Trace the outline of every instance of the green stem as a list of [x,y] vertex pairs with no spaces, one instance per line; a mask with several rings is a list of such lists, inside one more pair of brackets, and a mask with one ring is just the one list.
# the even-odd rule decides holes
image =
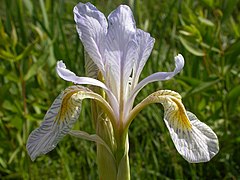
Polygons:
[[[122,120],[117,126],[116,122],[115,117],[111,117],[111,113],[107,115],[102,110],[98,105],[93,106],[94,121],[96,125],[96,132],[99,137],[108,145],[109,149],[101,144],[97,144],[97,159],[99,178],[101,180],[130,180],[130,170],[128,153],[129,145],[128,136],[127,132],[129,131],[127,127],[124,131]],[[101,96],[105,98],[105,93],[100,91]],[[123,109],[123,105],[124,104],[120,103],[120,109]],[[120,114],[120,119],[123,119],[122,115],[122,111]],[[111,149],[111,152],[108,150]]]
[[130,169],[128,153],[129,151],[129,141],[127,132],[126,132],[120,136],[122,141],[121,140],[117,150],[116,158],[118,170],[117,176],[117,180],[130,180]]
[[115,161],[112,156],[109,152],[103,145],[99,144],[97,144],[97,161],[98,167],[99,179],[102,180],[116,180],[117,178],[117,169]]
[[[106,142],[112,151],[112,154],[106,149],[106,147],[100,144],[97,144],[97,155],[98,171],[100,180],[130,180],[130,170],[128,154],[128,149],[129,145],[128,140],[128,136],[127,132],[121,133],[120,132],[114,133],[111,126],[110,121],[102,120],[98,121],[98,125],[97,132],[100,137]],[[112,156],[113,153],[114,157]]]

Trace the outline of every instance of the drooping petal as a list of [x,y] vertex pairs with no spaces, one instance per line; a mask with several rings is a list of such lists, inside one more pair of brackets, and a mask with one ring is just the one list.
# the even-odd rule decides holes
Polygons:
[[42,123],[39,128],[33,131],[29,136],[27,143],[27,149],[28,153],[33,161],[40,155],[45,154],[54,149],[58,143],[71,129],[74,123],[75,123],[79,116],[81,108],[81,101],[71,98],[75,91],[73,87],[68,88],[57,97],[47,112]]
[[129,77],[132,72],[133,65],[137,55],[136,50],[137,50],[136,33],[135,21],[134,20],[131,9],[125,5],[120,5],[117,9],[112,12],[108,17],[109,26],[106,39],[106,45],[105,56],[106,60],[105,63],[106,73],[107,77],[105,77],[106,83],[112,90],[117,97],[120,98],[120,92],[123,91],[124,94],[126,90],[126,86],[128,83]]
[[131,94],[129,100],[130,101],[135,98],[137,94],[143,87],[152,82],[159,81],[169,80],[170,79],[181,71],[184,65],[184,59],[182,55],[181,54],[177,54],[179,55],[175,57],[175,67],[174,71],[170,72],[158,72],[151,75],[142,80],[134,89]]
[[54,149],[59,141],[67,134],[68,134],[74,124],[78,118],[80,113],[82,100],[88,98],[95,100],[103,110],[108,116],[113,126],[116,127],[116,118],[113,110],[106,100],[101,97],[100,95],[95,93],[89,89],[82,86],[72,86],[68,88],[56,98],[52,105],[46,114],[42,123],[39,128],[33,131],[30,135],[27,142],[27,151],[33,161],[34,159],[40,155],[45,154]]
[[190,129],[185,129],[181,127],[181,124],[173,123],[173,121],[170,117],[166,117],[166,115],[164,120],[169,130],[170,134],[175,146],[178,151],[183,157],[186,160],[191,163],[195,163],[204,162],[210,161],[218,152],[219,150],[218,139],[216,135],[209,126],[208,126],[204,123],[198,120],[198,119],[195,115],[190,112],[186,112],[186,114],[191,124],[192,128]]
[[144,30],[137,29],[137,33],[138,47],[138,57],[134,65],[132,79],[133,77],[132,84],[132,88],[133,88],[137,85],[139,77],[143,69],[143,68],[151,53],[154,45],[155,39],[151,37],[149,33],[142,31]]
[[127,127],[131,123],[132,119],[136,116],[138,112],[142,110],[146,105],[154,103],[161,103],[164,108],[164,121],[170,133],[171,137],[178,152],[182,155],[184,159],[191,163],[204,162],[209,161],[212,157],[216,155],[219,149],[217,136],[207,125],[198,120],[196,116],[191,113],[186,111],[181,101],[181,96],[177,93],[172,91],[166,90],[162,90],[154,93],[149,96],[140,103],[132,110],[126,123]]
[[117,113],[118,111],[118,103],[116,98],[106,85],[100,81],[92,78],[86,77],[79,77],[75,75],[76,74],[67,69],[65,65],[62,61],[58,61],[57,64],[56,70],[59,76],[63,79],[67,81],[74,82],[72,83],[79,84],[86,84],[96,86],[103,88],[103,90],[105,90],[108,96],[112,106],[113,107],[115,112]]
[[101,71],[104,71],[103,53],[104,49],[104,44],[105,38],[107,31],[107,22],[105,17],[95,6],[90,3],[82,4],[84,3],[80,3],[75,6],[73,11],[74,13],[74,19],[76,23],[76,27],[80,38],[83,44],[85,49],[90,56],[91,58]]

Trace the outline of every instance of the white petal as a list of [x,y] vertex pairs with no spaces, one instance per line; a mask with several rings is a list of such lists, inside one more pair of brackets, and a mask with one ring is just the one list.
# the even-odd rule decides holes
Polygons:
[[120,91],[126,91],[126,86],[128,83],[129,77],[132,71],[133,66],[135,59],[136,61],[137,53],[136,31],[135,22],[132,13],[131,9],[125,5],[121,5],[114,11],[108,16],[108,20],[109,26],[107,35],[105,56],[106,60],[105,62],[106,64],[107,77],[105,77],[106,82],[120,99],[119,95]]
[[132,79],[133,77],[132,85],[133,83],[132,87],[134,87],[137,85],[139,77],[142,71],[144,66],[150,55],[152,51],[155,40],[155,39],[150,36],[150,34],[139,29],[137,29],[137,33],[138,47],[138,57],[134,65],[133,74]]
[[219,149],[217,136],[207,125],[199,121],[195,115],[189,112],[186,112],[185,108],[181,101],[181,96],[177,93],[173,91],[167,90],[161,90],[151,94],[140,103],[131,111],[127,119],[125,126],[129,126],[131,122],[138,113],[145,107],[150,104],[155,103],[161,103],[164,108],[164,121],[166,125],[169,130],[170,134],[176,148],[181,155],[190,163],[203,162],[209,161],[214,155],[216,155]]
[[[40,155],[45,154],[54,149],[59,141],[67,134],[68,134],[74,124],[78,118],[80,113],[82,100],[88,98],[94,100],[102,109],[104,113],[106,113],[114,128],[116,129],[117,118],[108,102],[104,99],[98,94],[85,87],[81,86],[72,86],[68,88],[56,98],[52,105],[46,114],[42,123],[39,128],[33,131],[30,135],[27,142],[27,151],[33,161],[36,157]],[[83,137],[87,138],[87,133],[82,133]],[[90,140],[95,136],[89,136]]]
[[91,85],[98,86],[106,90],[108,90],[108,89],[102,82],[92,78],[86,77],[80,77],[76,76],[76,74],[66,68],[65,63],[64,65],[63,61],[58,61],[57,64],[56,70],[59,76],[63,79],[67,81],[74,82],[72,83],[79,84],[87,84]]
[[75,75],[76,74],[67,69],[66,68],[65,64],[61,61],[58,61],[57,64],[56,70],[59,76],[63,79],[67,81],[68,81],[72,82],[76,84],[86,84],[96,86],[103,88],[106,92],[108,96],[112,106],[113,106],[114,110],[115,111],[117,112],[118,107],[118,103],[116,97],[114,95],[105,84],[98,80],[92,78],[86,77],[79,77]]
[[214,156],[218,153],[219,149],[218,143],[218,139],[216,135],[209,126],[198,120],[198,119],[195,115],[190,112],[187,112],[187,115],[190,121],[190,123],[192,127],[190,129],[186,128],[183,127],[176,119],[172,119],[166,116],[164,120],[169,130],[170,134],[175,146],[178,151],[183,157],[186,160],[191,163],[207,162],[208,161]]
[[148,84],[149,83],[157,81],[161,81],[168,80],[170,79],[181,71],[184,65],[184,59],[182,55],[180,53],[179,55],[175,57],[175,68],[173,72],[158,72],[151,75],[142,80],[139,84],[136,89],[139,87],[142,87]]
[[75,89],[71,87],[68,88],[62,93],[57,97],[45,115],[44,120],[38,129],[34,130],[30,135],[27,142],[27,149],[28,153],[33,161],[40,155],[45,154],[54,149],[58,143],[71,129],[74,123],[75,123],[79,116],[81,108],[81,101],[70,98],[74,93]]
[[173,72],[158,72],[151,75],[142,80],[134,89],[131,94],[129,101],[135,98],[137,94],[143,87],[152,82],[168,80],[170,79],[181,71],[184,65],[184,59],[182,55],[181,54],[177,54],[179,55],[175,57],[175,68]]
[[79,34],[80,39],[81,39],[85,49],[88,53],[89,55],[98,67],[103,73],[104,70],[104,66],[103,59],[102,55],[104,50],[104,45],[105,37],[107,30],[107,22],[105,16],[94,6],[90,3],[82,4],[84,3],[78,3],[74,8],[74,19],[76,23],[77,30]]

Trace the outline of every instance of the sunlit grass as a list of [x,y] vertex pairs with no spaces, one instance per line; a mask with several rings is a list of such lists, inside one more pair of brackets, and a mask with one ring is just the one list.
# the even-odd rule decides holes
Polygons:
[[[240,93],[240,77],[239,73],[240,57],[240,27],[239,4],[236,0],[216,2],[212,1],[196,1],[192,0],[184,1],[147,1],[134,0],[130,1],[90,1],[107,15],[121,3],[131,5],[138,27],[149,32],[156,40],[153,52],[142,73],[141,78],[158,71],[169,71],[174,69],[173,57],[179,53],[184,55],[186,62],[183,72],[172,80],[151,84],[143,89],[137,98],[138,102],[155,90],[162,89],[168,89],[177,91],[182,95],[185,106],[197,115],[201,121],[205,122],[217,133],[220,143],[220,153],[208,163],[194,164],[187,163],[176,151],[166,128],[162,120],[163,114],[161,105],[151,105],[137,116],[130,128],[130,153],[131,175],[132,179],[238,179],[240,175],[240,157],[238,153],[240,149],[239,121],[240,115],[239,97]],[[96,150],[95,144],[67,136],[59,143],[58,147],[47,155],[39,157],[35,162],[31,162],[27,154],[25,146],[28,135],[41,122],[46,111],[60,91],[68,86],[55,74],[55,61],[63,59],[67,66],[78,75],[84,75],[84,67],[83,48],[76,32],[73,18],[72,9],[79,1],[56,1],[46,0],[32,1],[2,0],[0,4],[0,143],[0,179],[97,179]],[[83,129],[90,133],[94,132],[92,128],[90,106],[84,102],[80,119],[76,125],[75,129]]]

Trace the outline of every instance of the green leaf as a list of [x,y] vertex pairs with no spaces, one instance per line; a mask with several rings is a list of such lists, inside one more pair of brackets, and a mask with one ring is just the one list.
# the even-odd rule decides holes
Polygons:
[[232,89],[231,90],[228,94],[227,96],[227,100],[232,101],[232,100],[236,100],[240,95],[240,85],[236,86]]
[[1,64],[0,65],[0,74],[3,75],[5,71],[6,68],[5,67],[3,63]]
[[225,50],[225,54],[228,55],[232,54],[237,56],[238,54],[239,56],[240,48],[240,38],[237,38],[239,39],[235,39],[237,40],[232,44]]
[[13,72],[9,72],[5,77],[10,81],[17,83],[19,82],[19,76],[18,76]]
[[227,20],[234,10],[234,9],[238,7],[237,4],[239,0],[229,0],[224,3],[223,12],[224,12],[223,15],[222,21],[223,21]]
[[210,7],[212,7],[213,9],[214,5],[214,0],[203,0],[204,3]]
[[11,118],[11,123],[14,127],[15,128],[20,132],[22,131],[23,125],[23,120],[19,115],[19,114],[16,115]]
[[[30,79],[32,77],[37,74],[39,69],[43,67],[47,62],[46,60],[48,53],[47,53],[43,56],[45,57],[42,57],[34,63],[33,64],[30,68],[27,73],[24,77],[25,82],[26,81]],[[36,59],[34,56],[33,59]]]
[[8,100],[5,100],[2,105],[2,109],[3,108],[12,112],[17,113],[18,113],[18,109],[13,103]]
[[17,44],[18,40],[16,29],[13,23],[12,24],[12,28],[11,37],[13,45],[14,49]]
[[19,146],[11,155],[9,160],[8,163],[9,164],[11,164],[15,157],[17,159],[16,157],[20,150]]
[[187,76],[180,76],[177,78],[183,81],[189,85],[190,86],[196,86],[200,84],[201,83],[201,79],[200,81],[199,79]]
[[214,23],[207,19],[199,16],[198,18],[201,23],[207,26],[214,27],[215,26]]
[[[9,47],[10,45],[11,39],[5,31],[4,27],[0,18],[0,37],[1,41],[0,39],[0,45],[2,45],[4,47]],[[1,47],[0,49],[1,51]]]
[[179,30],[179,33],[186,36],[192,36],[192,33],[188,31],[183,30]]
[[23,2],[28,10],[30,14],[31,17],[33,14],[33,5],[31,1],[29,0],[23,0]]
[[0,157],[0,165],[4,168],[5,168],[6,170],[7,166],[6,162],[3,161],[5,160]]
[[191,96],[192,95],[200,92],[205,90],[205,89],[209,88],[214,85],[220,81],[220,79],[216,79],[218,80],[215,80],[207,82],[203,82],[201,83],[197,86],[191,89],[189,93],[188,92],[187,96]]
[[[201,42],[202,40],[201,32],[199,30],[195,25],[191,24],[192,25],[187,25],[183,26],[183,31],[185,31],[183,34],[180,29],[179,33],[180,31],[181,33],[182,34],[186,36],[190,36],[192,37],[194,41]],[[186,33],[187,32],[189,33]]]
[[11,53],[2,49],[0,49],[0,58],[10,61],[13,61],[15,58],[15,56]]
[[21,54],[16,57],[15,61],[18,61],[24,58],[29,55],[31,51],[37,42],[38,40],[37,38],[36,40],[25,48]]
[[205,56],[205,54],[202,50],[195,46],[196,45],[188,41],[184,38],[181,36],[179,36],[179,39],[182,44],[188,51],[194,55],[199,56]]
[[203,42],[200,43],[201,46],[214,52],[221,53],[221,50],[215,47],[213,47]]

